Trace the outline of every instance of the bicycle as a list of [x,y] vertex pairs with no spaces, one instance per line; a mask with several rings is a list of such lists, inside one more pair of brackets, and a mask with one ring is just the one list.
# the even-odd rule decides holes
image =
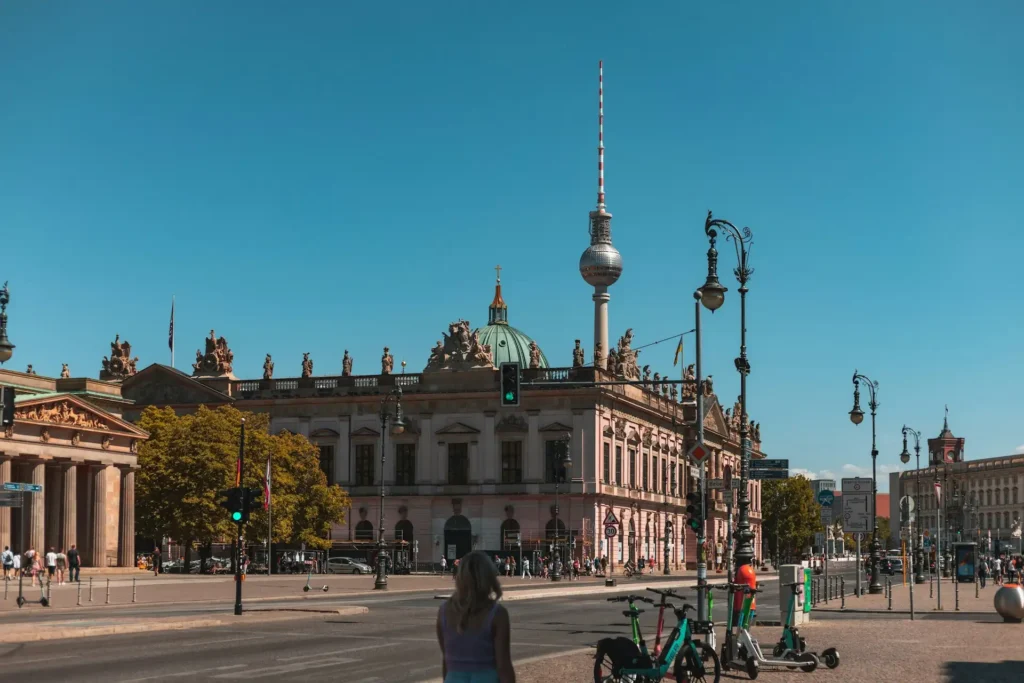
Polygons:
[[[664,614],[665,608],[669,606],[667,602],[667,598],[672,597],[685,601],[685,597],[670,589],[662,590],[651,588],[647,588],[648,591],[661,596],[660,602],[658,603],[659,609],[653,652],[655,656],[659,655],[661,651],[661,637],[663,632],[664,622]],[[695,623],[693,619],[690,623]]]
[[653,660],[644,642],[639,625],[639,615],[645,611],[635,608],[634,602],[641,601],[654,605],[653,600],[642,596],[632,595],[607,599],[611,602],[629,602],[629,607],[622,615],[630,617],[634,641],[624,637],[606,638],[598,642],[594,668],[594,683],[657,683],[666,677],[671,667],[676,681],[680,683],[719,683],[721,668],[718,657],[713,649],[704,644],[698,649],[696,641],[692,640],[686,611],[695,609],[691,604],[683,604],[682,609],[666,603],[676,615],[678,622],[666,642],[666,648]]

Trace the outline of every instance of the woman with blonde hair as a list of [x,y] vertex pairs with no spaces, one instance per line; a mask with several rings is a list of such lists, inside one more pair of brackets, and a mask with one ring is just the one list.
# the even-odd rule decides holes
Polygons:
[[483,551],[474,551],[461,558],[457,571],[455,592],[439,609],[436,625],[437,638],[442,652],[442,672],[444,683],[516,683],[510,652],[510,620],[507,610],[497,602],[503,593],[498,580],[498,568]]

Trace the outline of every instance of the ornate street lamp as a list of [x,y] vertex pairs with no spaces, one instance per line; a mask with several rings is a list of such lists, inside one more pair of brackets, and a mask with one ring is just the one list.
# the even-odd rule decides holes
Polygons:
[[877,489],[876,466],[878,451],[876,445],[876,413],[878,406],[876,395],[878,384],[855,370],[853,377],[854,391],[854,405],[849,414],[852,423],[858,425],[863,422],[864,414],[859,404],[859,384],[862,379],[869,389],[870,394],[869,407],[871,416],[872,434],[872,505],[873,527],[872,542],[870,555],[871,563],[871,573],[869,587],[869,594],[880,594],[883,590],[880,580],[879,569],[881,546],[878,536],[877,509]]
[[15,346],[9,342],[7,334],[7,319],[6,308],[10,300],[10,296],[7,282],[6,281],[1,289],[0,287],[0,364],[4,363],[12,357]]
[[752,443],[749,438],[746,379],[750,371],[750,365],[746,351],[746,321],[745,298],[748,291],[747,283],[753,272],[749,265],[749,249],[752,243],[752,231],[745,226],[741,231],[729,222],[721,219],[714,219],[710,210],[705,225],[705,232],[709,239],[708,262],[708,276],[701,290],[701,303],[712,313],[724,304],[726,288],[717,280],[717,252],[715,245],[719,230],[725,231],[726,240],[734,243],[738,262],[734,273],[740,285],[740,316],[741,326],[740,355],[734,362],[741,380],[741,406],[740,427],[741,459],[739,499],[738,508],[739,518],[734,536],[736,541],[735,558],[737,567],[751,563],[754,557],[753,534],[750,528],[749,515],[749,475]]
[[402,391],[399,386],[392,390],[381,400],[380,413],[381,424],[380,493],[380,507],[378,536],[376,577],[374,584],[374,590],[386,590],[388,586],[386,567],[387,556],[384,536],[385,532],[384,523],[384,500],[385,496],[384,477],[384,469],[386,458],[386,447],[387,424],[391,417],[387,406],[394,400],[395,405],[395,413],[392,426],[392,434],[397,435],[404,433],[405,429],[401,403]]
[[[913,496],[920,499],[921,495],[921,432],[911,429],[903,424],[903,453],[899,454],[899,461],[905,465],[910,461],[910,452],[906,450],[906,435],[910,434],[913,438],[913,452],[918,460],[914,471]],[[921,539],[921,522],[918,522],[918,531],[912,535],[910,541],[913,545],[913,584],[925,584],[925,561],[922,556]],[[921,501],[913,501],[920,505]],[[921,515],[921,509],[917,513]]]
[[572,462],[569,448],[571,435],[568,435],[562,443],[562,456],[555,468],[555,501],[554,548],[553,567],[551,575],[551,581],[562,581],[562,570],[560,536],[559,499],[559,484],[567,480],[567,474],[571,469]]

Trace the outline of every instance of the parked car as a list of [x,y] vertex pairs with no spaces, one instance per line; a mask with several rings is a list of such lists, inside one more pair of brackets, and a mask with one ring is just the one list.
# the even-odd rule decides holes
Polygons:
[[370,566],[352,558],[335,557],[329,559],[327,565],[327,572],[334,574],[343,574],[347,573],[354,574],[370,574],[374,572]]

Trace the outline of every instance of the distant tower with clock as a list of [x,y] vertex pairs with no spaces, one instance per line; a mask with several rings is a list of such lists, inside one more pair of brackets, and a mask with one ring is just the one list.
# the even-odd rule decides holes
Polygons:
[[953,463],[962,462],[964,458],[964,449],[965,439],[953,436],[948,424],[948,407],[946,407],[943,428],[938,437],[928,439],[929,461],[930,466],[943,463]]

